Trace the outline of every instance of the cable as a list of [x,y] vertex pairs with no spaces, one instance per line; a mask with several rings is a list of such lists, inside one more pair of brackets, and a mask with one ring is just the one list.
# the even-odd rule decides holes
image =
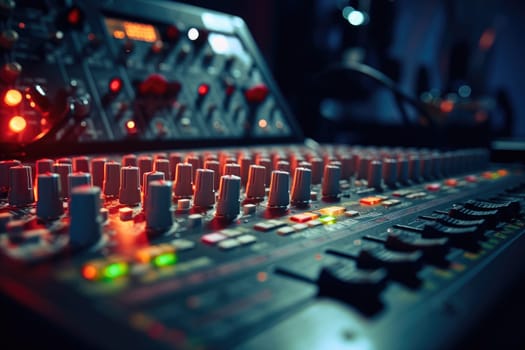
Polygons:
[[349,71],[356,72],[371,78],[385,87],[393,93],[397,104],[404,122],[404,123],[409,124],[409,120],[407,112],[402,103],[403,100],[411,105],[420,113],[425,116],[429,125],[433,125],[433,118],[426,105],[415,98],[407,94],[403,91],[400,88],[395,82],[383,73],[376,69],[363,63],[349,62],[350,63],[332,65],[321,72],[314,76],[314,80],[318,80],[324,76],[330,74],[343,71]]

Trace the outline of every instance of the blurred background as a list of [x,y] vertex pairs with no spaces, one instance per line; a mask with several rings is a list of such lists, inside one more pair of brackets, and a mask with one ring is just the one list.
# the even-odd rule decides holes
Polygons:
[[187,0],[183,2],[238,15],[246,21],[284,94],[307,136],[320,141],[367,144],[451,147],[488,146],[492,139],[525,139],[525,100],[521,95],[525,88],[525,45],[521,45],[525,27],[525,1],[385,0]]

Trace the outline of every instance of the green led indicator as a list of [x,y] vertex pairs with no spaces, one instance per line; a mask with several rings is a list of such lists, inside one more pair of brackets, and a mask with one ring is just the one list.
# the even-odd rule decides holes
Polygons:
[[123,262],[116,262],[118,263],[113,263],[105,267],[103,274],[104,274],[105,278],[112,279],[113,279],[126,275],[128,271],[128,267],[127,263]]
[[324,215],[326,216],[321,216],[319,219],[320,222],[324,224],[332,224],[336,222],[336,218],[334,216],[328,215]]
[[159,255],[153,259],[153,264],[157,267],[162,267],[172,265],[176,263],[176,255],[173,253],[165,253]]

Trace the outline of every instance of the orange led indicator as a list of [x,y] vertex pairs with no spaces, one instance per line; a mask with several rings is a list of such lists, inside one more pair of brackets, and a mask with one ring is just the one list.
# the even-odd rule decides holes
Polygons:
[[15,107],[19,105],[20,104],[22,100],[22,96],[21,92],[15,89],[9,89],[5,94],[4,98],[4,102],[7,106],[11,107]]
[[113,37],[117,39],[124,39],[126,36],[125,32],[121,30],[114,30],[113,33]]
[[440,103],[440,108],[441,112],[446,113],[451,113],[454,108],[454,102],[449,100],[445,100]]
[[12,117],[9,123],[9,126],[10,130],[16,133],[18,133],[22,131],[26,128],[27,124],[26,120],[23,117],[19,116],[15,116],[13,117]]
[[382,200],[381,198],[377,197],[367,197],[360,199],[360,201],[359,201],[361,205],[365,205],[369,206],[379,204]]
[[91,265],[85,265],[82,270],[82,274],[85,279],[90,280],[91,280],[95,279],[98,273],[97,269],[95,266]]
[[499,176],[506,176],[508,175],[508,171],[505,169],[499,169],[497,172]]
[[259,120],[258,124],[260,128],[266,128],[268,126],[268,122],[264,119],[260,119],[262,120]]

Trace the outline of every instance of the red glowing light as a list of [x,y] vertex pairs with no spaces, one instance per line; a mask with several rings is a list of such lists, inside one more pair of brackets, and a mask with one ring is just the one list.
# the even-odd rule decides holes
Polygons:
[[198,93],[200,96],[204,96],[208,94],[210,89],[210,86],[207,84],[201,84],[198,88]]
[[111,93],[115,94],[119,92],[122,88],[123,83],[121,79],[117,77],[116,78],[112,78],[109,83],[109,89]]
[[168,40],[172,41],[176,41],[178,38],[180,34],[180,32],[178,28],[174,25],[171,25],[167,27],[166,32],[166,36]]
[[479,45],[480,49],[484,50],[485,51],[489,49],[493,46],[495,39],[496,35],[494,29],[490,28],[487,28],[483,33],[481,37],[480,36]]
[[96,278],[97,274],[97,269],[95,266],[91,265],[86,265],[82,270],[82,274],[84,278],[88,280],[92,280]]
[[24,22],[19,22],[18,26],[20,30],[21,29],[25,29],[26,26]]
[[70,25],[77,25],[81,22],[82,18],[82,14],[80,9],[76,7],[75,7],[71,9],[70,10],[67,15],[67,20]]
[[13,116],[9,122],[9,126],[10,130],[16,133],[18,133],[22,131],[26,128],[27,124],[26,119],[20,116]]
[[22,96],[21,92],[15,89],[9,89],[5,94],[4,98],[4,102],[7,106],[12,107],[18,106],[21,102],[22,100]]
[[451,113],[454,108],[454,102],[447,100],[445,100],[440,103],[439,107],[442,113]]

